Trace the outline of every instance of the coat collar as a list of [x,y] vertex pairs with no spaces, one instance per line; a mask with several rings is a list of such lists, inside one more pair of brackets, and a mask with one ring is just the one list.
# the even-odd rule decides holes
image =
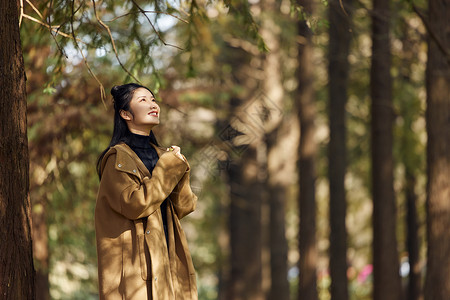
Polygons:
[[[107,157],[115,152],[116,154],[115,169],[137,176],[141,174],[145,177],[152,177],[149,171],[141,160],[137,155],[126,143],[120,143],[110,148],[110,149],[107,153],[103,159],[102,168],[103,169],[106,163]],[[165,149],[155,145],[151,143],[152,147],[154,147],[159,157],[167,151]]]

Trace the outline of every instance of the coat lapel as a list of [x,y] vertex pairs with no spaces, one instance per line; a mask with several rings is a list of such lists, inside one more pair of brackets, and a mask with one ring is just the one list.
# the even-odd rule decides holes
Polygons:
[[120,152],[118,152],[117,162],[118,160],[118,162],[123,164],[126,168],[132,167],[133,164],[138,168],[141,174],[145,177],[151,177],[151,175],[149,171],[141,160],[137,155],[127,144],[123,143],[117,145],[113,147],[119,147],[128,155],[119,156]]

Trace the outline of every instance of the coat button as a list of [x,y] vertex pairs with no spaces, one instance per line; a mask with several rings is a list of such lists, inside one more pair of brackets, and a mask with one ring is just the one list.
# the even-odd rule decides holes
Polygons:
[[147,229],[146,234],[150,234],[150,230],[148,230]]
[[118,166],[119,168],[122,167],[122,164],[119,163]]
[[154,278],[155,282],[157,281],[157,277]]
[[136,171],[137,170],[133,169],[133,173],[136,173]]

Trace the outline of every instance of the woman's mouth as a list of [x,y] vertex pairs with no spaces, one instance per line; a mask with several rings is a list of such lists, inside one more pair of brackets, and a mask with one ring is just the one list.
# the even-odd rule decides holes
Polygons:
[[153,112],[149,112],[148,115],[157,117],[158,116],[158,112],[156,111],[151,111]]

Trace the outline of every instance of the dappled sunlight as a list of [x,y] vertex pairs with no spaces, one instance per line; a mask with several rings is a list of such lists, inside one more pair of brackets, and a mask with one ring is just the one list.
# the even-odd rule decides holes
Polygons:
[[[23,134],[11,137],[10,123],[2,125],[5,142],[15,138],[20,146],[28,144],[29,158],[16,156],[19,151],[1,143],[4,181],[26,195],[28,185],[31,209],[25,204],[10,212],[3,200],[0,207],[6,221],[25,234],[32,223],[34,268],[39,279],[37,298],[44,300],[49,291],[51,299],[98,299],[98,269],[94,215],[99,185],[96,161],[112,140],[115,104],[109,91],[114,86],[135,81],[151,89],[160,108],[159,125],[151,129],[162,149],[177,144],[189,163],[191,191],[198,197],[196,210],[181,220],[194,265],[200,300],[298,299],[299,295],[310,300],[328,300],[334,298],[333,282],[345,291],[347,300],[370,300],[376,295],[414,294],[419,299],[448,299],[450,271],[448,267],[450,212],[448,118],[449,98],[448,41],[443,35],[450,26],[436,0],[416,4],[396,3],[394,14],[378,10],[379,1],[363,1],[351,6],[348,1],[301,2],[267,0],[237,1],[73,1],[74,8],[64,1],[19,1],[20,39],[3,36],[6,45],[21,45],[25,66],[17,74],[26,74],[27,106],[16,101],[25,94],[18,88],[2,98],[2,121],[18,108],[20,115],[14,115],[14,124]],[[169,290],[156,288],[168,271],[168,262],[154,259],[143,272],[136,260],[131,263],[140,272],[127,274],[134,282],[148,276],[148,288],[161,296]],[[120,269],[122,252],[104,248],[107,266]],[[397,285],[390,294],[388,285],[377,281],[377,272],[385,267],[392,272],[383,278]],[[163,247],[142,250],[144,264],[154,256],[162,256]],[[29,182],[10,182],[14,173],[26,174],[25,166],[29,164]],[[130,177],[142,193],[141,202],[150,194],[130,169]],[[134,295],[147,292],[122,282],[120,289]],[[110,239],[122,234],[104,220]],[[179,289],[186,289],[193,275],[184,274]],[[373,23],[391,26],[378,35]],[[394,209],[373,218],[380,206]],[[393,264],[381,267],[382,258],[398,263],[399,271]],[[376,115],[374,107],[384,107],[385,115]],[[389,142],[376,142],[379,131]],[[157,245],[158,237],[153,233],[147,239]],[[374,123],[389,128],[389,133],[376,128]],[[384,249],[377,248],[383,241],[391,246]],[[386,92],[381,104],[375,96]],[[127,251],[137,250],[135,239]],[[13,68],[5,57],[0,64]],[[176,252],[183,264],[188,258]],[[168,167],[162,163],[161,172],[166,174]],[[388,196],[374,197],[385,190]],[[19,238],[12,235],[8,243]]]

